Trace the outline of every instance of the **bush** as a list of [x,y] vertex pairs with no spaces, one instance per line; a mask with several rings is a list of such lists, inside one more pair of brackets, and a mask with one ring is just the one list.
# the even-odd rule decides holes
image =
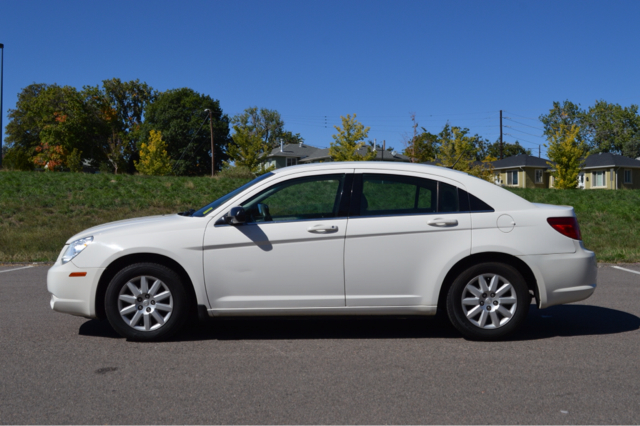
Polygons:
[[217,175],[219,178],[242,179],[253,179],[257,176],[247,167],[228,166],[218,173]]
[[31,160],[31,156],[26,152],[19,148],[15,147],[7,150],[6,154],[3,158],[3,167],[8,170],[23,171],[32,171],[35,167],[34,163]]

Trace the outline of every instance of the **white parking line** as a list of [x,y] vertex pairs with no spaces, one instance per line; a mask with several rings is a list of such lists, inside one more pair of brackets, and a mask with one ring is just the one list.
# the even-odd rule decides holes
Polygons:
[[12,269],[0,271],[0,273],[8,272],[13,271],[25,269],[34,267],[32,266],[25,266],[27,267],[23,267]]
[[638,271],[628,269],[616,266],[611,266],[614,268],[628,272],[640,275],[640,272]]

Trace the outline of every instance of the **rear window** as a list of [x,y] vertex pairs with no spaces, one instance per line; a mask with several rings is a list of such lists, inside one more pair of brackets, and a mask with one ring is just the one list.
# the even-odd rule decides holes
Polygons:
[[490,206],[486,203],[477,197],[472,194],[470,194],[463,190],[459,188],[458,189],[460,201],[460,211],[481,212],[494,212],[495,210]]

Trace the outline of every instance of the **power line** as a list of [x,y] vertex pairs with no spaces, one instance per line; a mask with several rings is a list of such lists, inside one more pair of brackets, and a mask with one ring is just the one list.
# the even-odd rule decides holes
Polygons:
[[510,114],[517,116],[521,118],[532,120],[539,121],[539,118],[533,118],[520,115],[509,111],[504,111],[507,112]]
[[517,141],[515,142],[524,142],[537,146],[542,145],[538,142],[539,143],[534,142],[524,139],[518,137],[508,133],[504,133],[504,135],[512,137]]
[[506,127],[518,132],[529,135],[537,137],[541,137],[541,135],[532,134],[530,133],[524,132],[520,130],[508,125],[504,125],[504,127]]
[[505,119],[521,125],[532,128],[545,131],[544,130],[543,128],[529,125],[522,123],[519,122],[512,119],[508,117],[504,117]]

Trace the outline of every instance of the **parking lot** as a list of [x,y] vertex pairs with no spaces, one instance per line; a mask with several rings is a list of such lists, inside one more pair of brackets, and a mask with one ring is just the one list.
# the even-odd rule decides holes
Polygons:
[[324,423],[408,424],[433,423],[638,424],[640,415],[640,265],[600,266],[597,292],[585,302],[539,310],[533,306],[522,332],[510,341],[491,343],[464,341],[451,326],[436,318],[368,318],[218,319],[187,330],[168,343],[131,343],[116,335],[107,323],[51,312],[46,287],[47,266],[0,266],[0,423],[7,424],[26,423],[155,424],[192,423]]

